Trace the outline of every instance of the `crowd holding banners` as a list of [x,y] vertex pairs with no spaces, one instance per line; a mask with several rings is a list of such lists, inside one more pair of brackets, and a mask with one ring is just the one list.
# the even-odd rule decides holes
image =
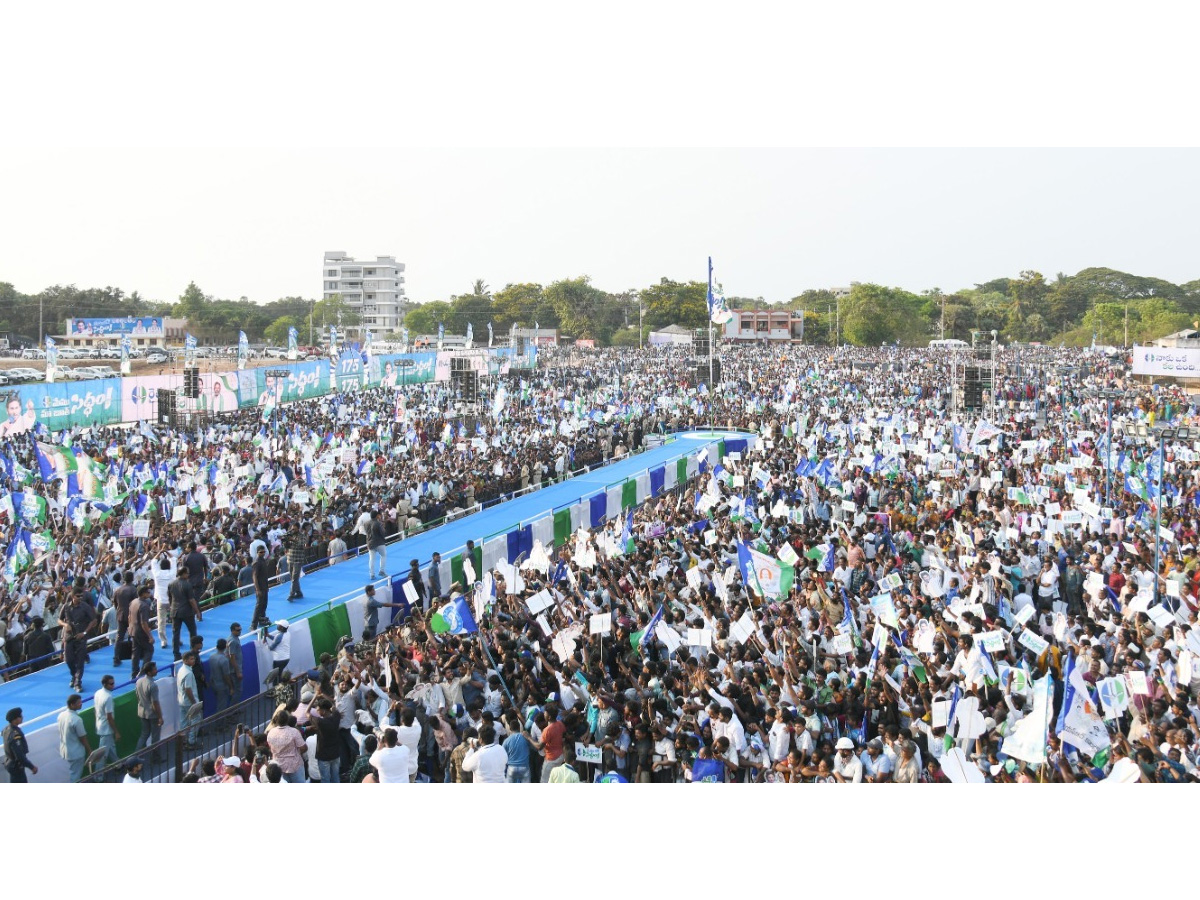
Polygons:
[[282,687],[276,724],[263,735],[242,735],[223,780],[404,780],[437,780],[856,782],[1194,780],[1198,761],[1196,632],[1197,454],[1190,442],[1167,441],[1165,457],[1109,426],[1103,388],[1121,392],[1113,416],[1128,424],[1191,424],[1195,412],[1183,390],[1134,383],[1121,360],[1075,352],[1001,353],[998,403],[983,414],[955,411],[948,356],[898,349],[721,349],[725,383],[712,390],[689,377],[686,349],[546,352],[536,373],[484,381],[477,430],[451,415],[448,386],[436,384],[351,392],[284,405],[270,428],[246,409],[195,435],[143,427],[79,429],[51,436],[14,435],[6,444],[8,575],[3,595],[10,664],[53,641],[67,592],[96,612],[97,629],[122,638],[115,578],[129,568],[137,586],[163,555],[212,568],[194,584],[199,595],[252,590],[259,541],[275,575],[299,541],[309,562],[337,555],[361,542],[373,508],[390,532],[407,531],[639,447],[647,435],[713,424],[759,434],[754,450],[708,463],[699,479],[608,524],[485,573],[466,566],[461,583],[436,585],[413,579],[409,618]]

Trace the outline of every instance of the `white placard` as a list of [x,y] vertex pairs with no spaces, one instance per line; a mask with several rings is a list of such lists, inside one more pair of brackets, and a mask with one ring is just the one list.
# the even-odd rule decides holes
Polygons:
[[1200,349],[1186,348],[1167,348],[1134,346],[1132,355],[1133,375],[1162,375],[1188,378],[1200,377]]
[[526,604],[530,611],[535,616],[554,605],[554,601],[548,590],[544,589],[526,600]]
[[989,653],[1002,653],[1005,648],[1004,632],[998,631],[983,632],[979,637],[983,647]]
[[146,519],[138,519],[133,521],[132,526],[132,536],[135,538],[148,538],[150,522]]
[[601,747],[575,742],[575,749],[576,761],[580,763],[597,764],[602,764],[603,758],[603,751]]
[[612,614],[607,612],[592,615],[589,619],[589,634],[594,635],[610,634],[612,631]]
[[731,625],[730,630],[730,635],[739,645],[748,640],[756,631],[756,625],[750,615],[748,610],[738,620]]
[[1039,656],[1046,651],[1049,646],[1049,642],[1027,629],[1023,630],[1018,641],[1021,645],[1029,649]]
[[655,628],[654,635],[666,648],[669,655],[674,654],[677,649],[682,645],[683,641],[679,634],[672,628],[664,622],[660,621]]

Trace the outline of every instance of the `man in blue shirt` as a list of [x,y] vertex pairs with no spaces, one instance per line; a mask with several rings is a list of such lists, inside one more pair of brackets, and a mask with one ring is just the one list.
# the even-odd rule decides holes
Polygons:
[[530,783],[530,746],[529,739],[521,727],[519,719],[515,712],[510,710],[505,717],[506,726],[510,735],[505,739],[502,746],[508,757],[506,772],[506,782],[511,783]]

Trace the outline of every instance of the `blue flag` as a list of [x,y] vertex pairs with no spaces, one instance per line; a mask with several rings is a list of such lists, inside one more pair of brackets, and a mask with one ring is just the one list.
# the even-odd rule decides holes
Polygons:
[[462,596],[458,596],[441,608],[441,616],[449,627],[449,634],[462,634],[475,633],[478,629],[471,609]]
[[648,644],[658,623],[662,621],[664,614],[664,605],[661,603],[657,610],[651,618],[642,635],[640,641],[640,645],[644,647]]

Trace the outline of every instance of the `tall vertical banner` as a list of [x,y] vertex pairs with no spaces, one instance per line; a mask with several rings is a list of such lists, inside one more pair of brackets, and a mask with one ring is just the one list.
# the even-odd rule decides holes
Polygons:
[[298,359],[298,333],[296,328],[290,326],[288,332],[288,348],[287,346],[288,359],[293,361]]
[[329,351],[330,358],[336,358],[337,352],[337,347],[338,335],[336,326],[330,324]]
[[195,353],[197,345],[196,338],[188,333],[185,337],[185,344],[184,365],[189,368],[194,367],[196,357]]
[[466,332],[466,347],[469,349],[473,348],[473,323],[468,322]]
[[45,378],[47,383],[53,383],[55,379],[55,371],[57,367],[58,355],[57,347],[56,343],[52,337],[48,335],[45,338],[46,372]]
[[493,331],[493,325],[490,321],[487,326],[488,330],[488,346],[490,349],[493,345],[494,336]]
[[443,349],[444,335],[444,323],[440,321],[438,325],[437,348],[439,350]]
[[365,331],[365,339],[363,351],[365,357],[370,358],[372,355],[372,345],[374,337],[372,332],[369,329]]
[[122,334],[120,340],[120,371],[122,375],[129,375],[131,371],[130,351],[131,347],[131,340],[128,334]]
[[707,298],[710,320],[714,325],[723,325],[732,319],[733,315],[728,307],[721,283],[713,281],[713,267],[711,257],[708,257],[708,287]]
[[402,344],[405,352],[407,352],[409,348],[409,329],[405,326],[401,327]]
[[247,337],[244,331],[239,331],[238,356],[238,370],[244,370],[246,365],[246,361],[249,355],[249,347]]

